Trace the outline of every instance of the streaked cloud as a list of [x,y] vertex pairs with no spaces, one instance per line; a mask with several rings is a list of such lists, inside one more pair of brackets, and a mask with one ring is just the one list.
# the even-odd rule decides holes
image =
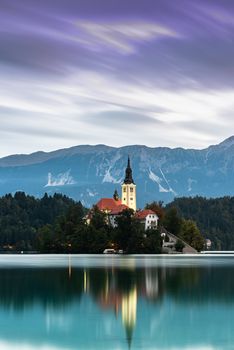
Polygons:
[[105,22],[83,21],[77,23],[77,27],[80,29],[84,36],[80,41],[84,46],[93,50],[104,51],[104,49],[112,49],[121,54],[134,54],[137,50],[137,45],[145,41],[148,42],[165,37],[179,37],[178,33],[175,32],[168,28],[152,22],[144,22],[137,20],[139,21],[117,22]]
[[40,4],[34,0],[10,1],[0,0],[1,9],[0,18],[1,23],[0,30],[0,137],[2,141],[0,156],[17,152],[30,152],[40,149],[49,150],[83,143],[88,144],[104,143],[117,146],[133,143],[154,146],[177,146],[201,148],[218,142],[234,133],[233,103],[234,93],[234,66],[233,25],[234,4],[227,1],[184,1],[155,0],[118,2],[118,6],[113,2],[101,0],[97,3],[92,0],[72,0],[68,3],[64,0],[58,2],[42,0]]
[[146,114],[139,114],[135,112],[131,112],[126,110],[120,110],[118,111],[114,111],[104,112],[87,116],[84,116],[86,123],[90,123],[90,127],[101,124],[105,128],[119,130],[123,128],[123,126],[126,128],[130,128],[131,132],[136,131],[140,127],[149,127],[151,124],[151,127],[157,127],[157,125],[163,123],[156,118],[150,116]]

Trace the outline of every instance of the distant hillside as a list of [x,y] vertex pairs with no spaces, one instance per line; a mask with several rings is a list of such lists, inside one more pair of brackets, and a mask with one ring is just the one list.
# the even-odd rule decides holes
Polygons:
[[0,159],[0,195],[20,190],[36,196],[42,196],[46,191],[50,194],[60,192],[82,202],[85,206],[89,206],[96,202],[100,197],[111,196],[116,187],[120,192],[120,185],[123,180],[128,154],[131,158],[134,179],[137,185],[138,206],[143,207],[145,203],[154,200],[162,200],[167,203],[176,197],[200,195],[210,197],[218,197],[226,195],[234,195],[233,181],[234,177],[234,136],[217,145],[211,146],[204,150],[159,148],[152,148],[136,145],[116,148],[103,145],[91,146],[77,146],[48,153],[39,152],[28,155],[14,155]]
[[227,197],[212,199],[208,199],[200,197],[193,198],[180,198],[176,199],[166,207],[168,208],[173,206],[177,208],[180,215],[187,219],[191,219],[195,221],[200,229],[202,234],[205,238],[209,238],[213,244],[212,249],[223,250],[234,250],[234,197]]

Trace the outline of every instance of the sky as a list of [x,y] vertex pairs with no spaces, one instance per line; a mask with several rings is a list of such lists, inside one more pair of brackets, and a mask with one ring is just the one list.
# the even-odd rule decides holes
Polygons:
[[120,146],[132,144],[144,144],[151,147],[166,146],[170,147],[203,148],[211,144],[215,144],[234,134],[234,2],[230,0],[57,0],[0,0],[0,156],[16,153],[29,153],[39,150],[48,151],[83,144],[105,144],[113,146]]

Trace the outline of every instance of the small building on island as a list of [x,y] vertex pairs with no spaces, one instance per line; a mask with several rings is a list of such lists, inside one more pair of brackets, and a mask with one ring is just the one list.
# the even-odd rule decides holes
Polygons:
[[144,209],[146,210],[141,210],[137,212],[136,212],[135,216],[144,226],[145,230],[152,229],[156,229],[158,225],[158,222],[159,218],[157,214],[152,210],[148,209]]

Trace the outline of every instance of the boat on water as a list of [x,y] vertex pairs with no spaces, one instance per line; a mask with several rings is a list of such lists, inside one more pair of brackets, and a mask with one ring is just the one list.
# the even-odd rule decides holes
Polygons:
[[116,250],[112,248],[108,248],[104,250],[103,253],[104,254],[123,254],[123,250]]

